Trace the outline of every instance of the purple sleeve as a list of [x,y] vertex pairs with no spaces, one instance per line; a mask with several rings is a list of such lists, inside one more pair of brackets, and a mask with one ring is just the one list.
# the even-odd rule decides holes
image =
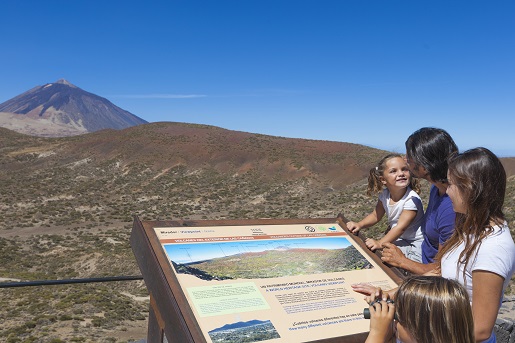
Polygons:
[[439,244],[442,245],[448,240],[454,231],[455,223],[455,217],[456,215],[453,209],[451,200],[447,196],[443,201],[439,208],[438,222],[439,236]]
[[419,203],[420,201],[421,200],[414,197],[410,197],[410,198],[406,200],[403,206],[403,210],[412,210],[417,211],[418,209],[417,205],[416,205],[415,201],[416,199]]

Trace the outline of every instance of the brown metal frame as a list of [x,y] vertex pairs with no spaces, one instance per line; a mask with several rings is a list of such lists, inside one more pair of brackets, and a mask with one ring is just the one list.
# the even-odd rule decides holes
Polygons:
[[[369,255],[394,282],[399,283],[402,279],[402,274],[394,268],[389,268],[385,266],[377,255],[369,251],[364,242],[348,231],[345,224],[347,220],[340,214],[337,218],[299,219],[268,219],[246,220],[199,220],[142,221],[136,216],[134,220],[130,242],[137,262],[141,271],[150,295],[150,303],[147,339],[149,343],[162,343],[165,335],[168,343],[206,343],[206,340],[188,302],[183,290],[171,268],[156,234],[153,228],[160,227],[230,226],[251,225],[317,224],[334,222],[339,224],[349,235],[352,240],[362,247],[365,252]],[[312,341],[320,343],[359,343],[364,342],[368,333],[363,333]]]

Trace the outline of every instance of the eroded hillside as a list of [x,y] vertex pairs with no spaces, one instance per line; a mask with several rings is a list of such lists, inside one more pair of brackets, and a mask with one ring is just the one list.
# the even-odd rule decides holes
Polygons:
[[[30,137],[0,128],[0,278],[23,280],[61,279],[140,274],[128,243],[134,214],[145,220],[180,218],[201,219],[286,218],[333,217],[342,212],[351,219],[359,219],[374,206],[376,199],[365,196],[365,179],[367,171],[385,152],[361,146],[343,143],[290,139],[237,132],[197,125],[158,123],[130,128],[122,131],[103,131],[81,136],[54,139]],[[142,281],[9,289],[0,289],[0,340],[11,342],[120,342],[145,337],[148,303],[146,290]],[[515,180],[511,176],[506,204],[510,225],[514,229]],[[385,228],[382,224],[366,233],[372,236],[379,234]]]

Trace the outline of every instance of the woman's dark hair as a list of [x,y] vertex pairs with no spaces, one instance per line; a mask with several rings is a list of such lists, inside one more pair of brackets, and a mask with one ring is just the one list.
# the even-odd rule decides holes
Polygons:
[[429,175],[430,179],[436,182],[446,182],[448,165],[447,161],[449,157],[458,152],[458,148],[451,136],[445,130],[436,128],[424,127],[411,134],[405,142],[407,158],[417,165],[424,167]]

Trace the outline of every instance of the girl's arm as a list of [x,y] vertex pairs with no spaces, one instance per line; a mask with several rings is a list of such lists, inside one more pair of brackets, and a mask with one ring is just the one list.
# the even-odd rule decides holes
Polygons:
[[365,243],[369,249],[374,250],[382,248],[384,243],[391,243],[401,236],[414,220],[418,212],[414,210],[403,210],[400,216],[396,226],[390,229],[390,231],[383,237],[379,240],[367,239]]
[[503,286],[504,278],[497,274],[487,271],[477,270],[472,272],[472,286],[473,290],[472,305],[472,310],[474,322],[474,328],[476,341],[479,342],[483,341],[489,338],[493,330],[498,313]]
[[385,213],[384,207],[382,205],[381,201],[378,200],[375,209],[368,215],[363,219],[357,223],[350,221],[346,224],[347,228],[353,233],[357,235],[359,231],[363,228],[367,228],[376,224],[381,220]]

